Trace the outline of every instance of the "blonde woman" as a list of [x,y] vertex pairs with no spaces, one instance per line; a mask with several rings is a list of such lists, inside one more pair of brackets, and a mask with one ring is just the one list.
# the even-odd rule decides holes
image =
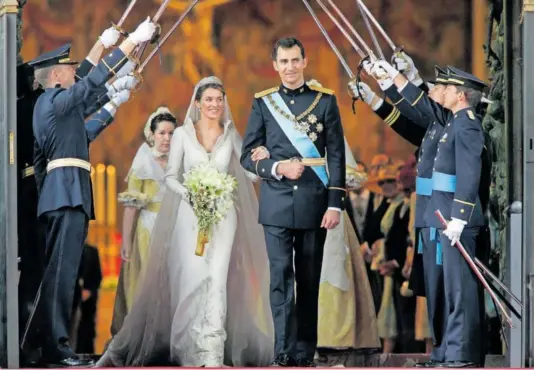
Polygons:
[[175,116],[165,107],[160,107],[150,116],[145,125],[144,132],[146,142],[142,144],[138,150],[126,179],[128,185],[126,191],[119,194],[118,199],[124,206],[122,231],[123,239],[121,250],[122,263],[120,276],[117,290],[111,329],[112,335],[116,334],[122,325],[124,318],[129,311],[132,304],[136,289],[138,277],[145,262],[151,234],[161,203],[164,187],[164,179],[172,135],[177,125]]

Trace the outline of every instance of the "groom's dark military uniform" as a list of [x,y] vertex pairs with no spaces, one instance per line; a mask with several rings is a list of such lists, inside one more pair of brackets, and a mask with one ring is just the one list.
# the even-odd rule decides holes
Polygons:
[[[313,86],[304,85],[294,91],[281,86],[256,94],[244,139],[241,161],[243,167],[261,177],[259,221],[264,227],[271,276],[270,299],[275,329],[275,354],[284,363],[291,364],[294,359],[305,362],[313,360],[317,341],[318,293],[326,230],[321,228],[322,218],[329,207],[343,210],[346,196],[345,183],[345,152],[343,131],[336,99],[331,90]],[[306,167],[300,178],[295,180],[279,177],[274,169],[279,161],[301,160]],[[251,160],[251,150],[261,146],[267,147],[271,158],[258,161]],[[328,168],[328,177],[325,164]]]

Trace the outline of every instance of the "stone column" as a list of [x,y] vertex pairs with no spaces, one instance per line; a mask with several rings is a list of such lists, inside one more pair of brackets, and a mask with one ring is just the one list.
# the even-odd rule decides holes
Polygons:
[[17,54],[17,26],[18,4],[17,0],[0,0],[0,149],[0,276],[0,368],[18,368],[19,364],[18,345],[18,295],[17,291],[18,283],[17,248],[18,243],[17,232],[17,211],[16,140],[16,76]]

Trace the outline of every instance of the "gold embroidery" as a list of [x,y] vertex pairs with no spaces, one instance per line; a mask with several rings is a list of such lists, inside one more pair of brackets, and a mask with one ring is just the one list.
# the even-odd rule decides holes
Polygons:
[[472,120],[475,120],[475,116],[473,112],[470,110],[468,110],[467,113],[468,117]]
[[[320,91],[312,103],[304,112],[300,114],[296,117],[292,115],[288,114],[279,107],[270,95],[266,96],[269,102],[275,110],[285,118],[292,122],[295,129],[309,136],[312,141],[316,141],[318,137],[317,133],[311,131],[311,124],[316,123],[318,119],[316,115],[311,114],[312,110],[316,108],[323,94]],[[320,121],[316,124],[316,128],[318,133],[323,130],[323,126]],[[302,119],[306,117],[306,121]]]
[[257,98],[260,98],[278,91],[279,89],[278,85],[277,87],[275,87],[259,92],[254,95],[256,99]]
[[334,94],[334,90],[329,89],[313,84],[309,85],[308,85],[311,90],[323,93],[328,95],[332,95]]

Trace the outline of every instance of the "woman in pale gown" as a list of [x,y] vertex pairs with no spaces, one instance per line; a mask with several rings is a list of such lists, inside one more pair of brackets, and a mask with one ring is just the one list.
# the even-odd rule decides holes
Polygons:
[[[196,86],[184,124],[175,130],[165,182],[167,187],[153,231],[146,272],[139,284],[138,294],[121,330],[113,339],[96,366],[142,366],[165,362],[187,367],[266,366],[270,363],[273,353],[273,329],[269,301],[269,267],[265,243],[262,237],[262,227],[257,223],[258,203],[251,181],[255,176],[244,171],[238,162],[241,152],[241,139],[234,126],[222,84],[216,77],[209,77],[201,80]],[[218,170],[236,177],[238,185],[234,206],[213,230],[203,257],[195,254],[198,230],[197,221],[187,197],[187,190],[182,184],[183,174],[201,163],[209,163]]]
[[[349,348],[357,349],[372,348],[380,348],[380,341],[377,328],[377,322],[372,294],[363,257],[360,250],[360,241],[346,211],[344,211],[337,227],[328,231],[325,243],[319,293],[318,340],[318,348],[344,349]],[[346,139],[345,143],[346,169],[346,179],[348,188],[355,187],[357,183],[366,180],[366,176],[356,172],[357,165]]]
[[121,253],[122,260],[120,276],[116,292],[111,330],[112,336],[116,334],[120,329],[133,301],[139,276],[142,268],[145,264],[152,230],[159,210],[161,206],[161,201],[165,187],[164,179],[167,166],[171,139],[177,123],[175,116],[165,107],[159,107],[148,119],[144,128],[145,143],[140,146],[133,161],[127,177],[127,190],[118,195],[118,201],[124,205],[122,234],[123,238]]

